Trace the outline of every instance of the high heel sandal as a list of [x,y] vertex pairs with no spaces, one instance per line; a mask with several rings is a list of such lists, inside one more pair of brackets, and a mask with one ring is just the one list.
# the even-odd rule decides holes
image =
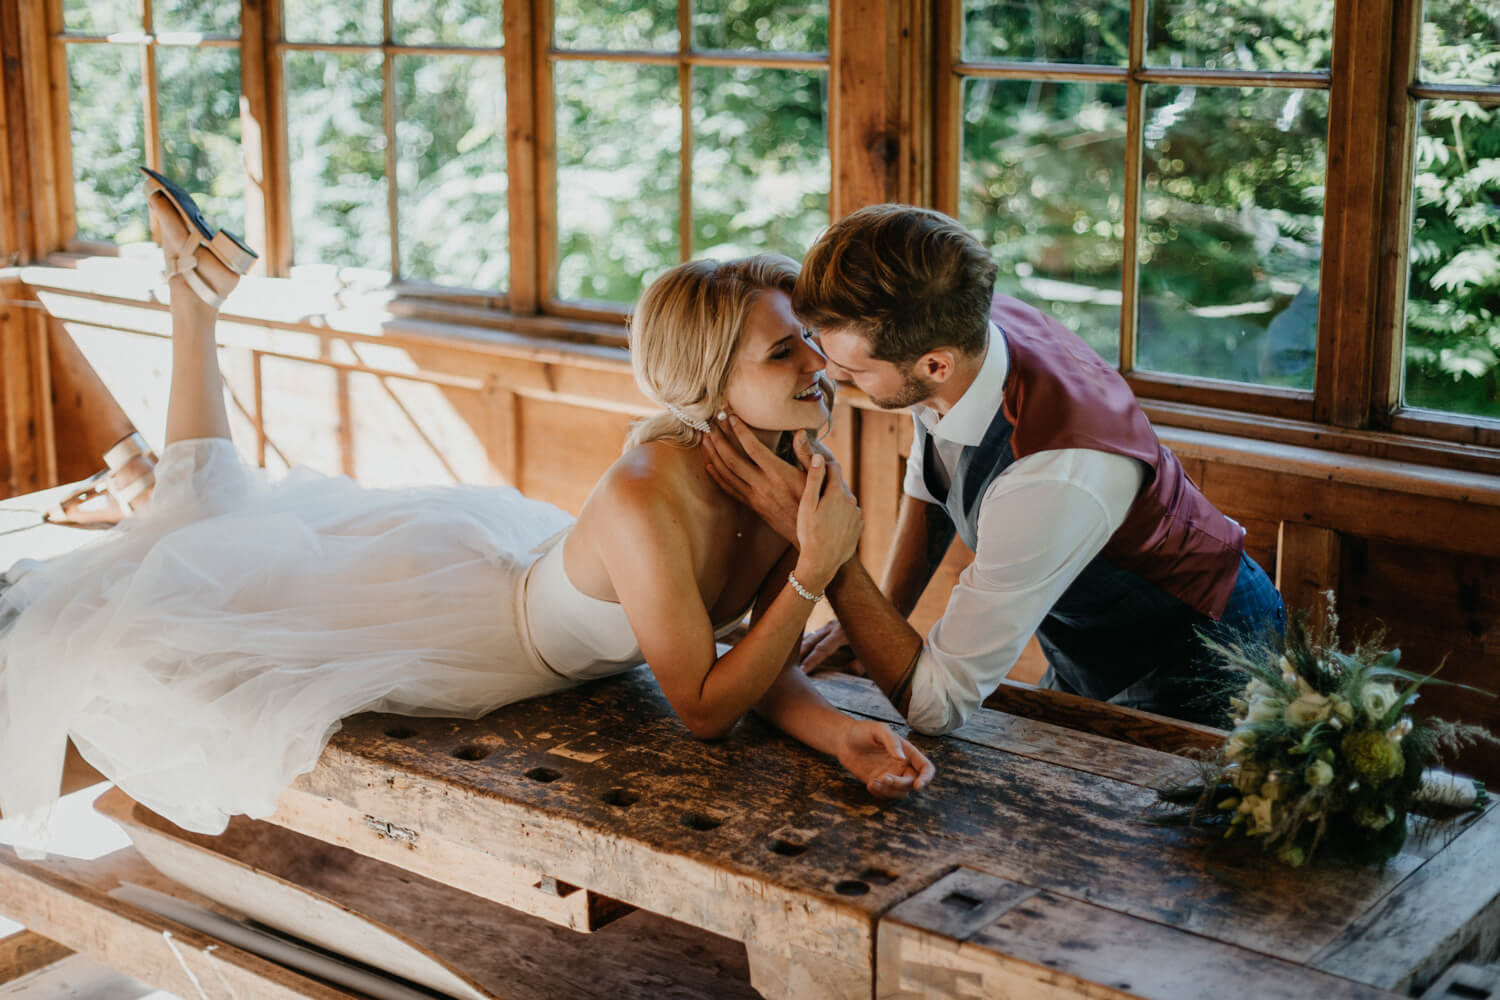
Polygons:
[[148,200],[158,194],[162,195],[184,223],[188,232],[182,243],[174,247],[162,246],[167,262],[166,278],[182,275],[190,288],[205,302],[217,308],[223,304],[225,297],[217,293],[196,273],[197,263],[195,255],[199,247],[205,248],[230,270],[239,275],[245,275],[259,256],[239,238],[226,230],[211,228],[191,196],[179,186],[157,172],[143,166],[141,170],[147,177],[146,192]]
[[49,523],[80,527],[104,528],[112,526],[148,502],[154,489],[157,457],[140,433],[133,431],[109,448],[104,454],[105,468],[80,484],[79,488],[45,512],[44,519]]

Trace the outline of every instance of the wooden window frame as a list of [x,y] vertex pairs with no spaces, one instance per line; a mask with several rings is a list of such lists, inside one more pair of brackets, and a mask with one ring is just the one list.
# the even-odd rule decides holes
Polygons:
[[[1037,79],[1106,79],[1124,84],[1133,95],[1126,124],[1140,135],[1141,88],[1150,83],[1192,82],[1325,87],[1329,92],[1328,174],[1314,389],[1306,392],[1127,369],[1126,376],[1155,417],[1178,424],[1367,454],[1407,455],[1415,461],[1500,472],[1500,423],[1400,407],[1407,250],[1410,226],[1412,149],[1417,100],[1440,97],[1500,101],[1490,88],[1441,87],[1417,82],[1420,0],[1336,0],[1331,71],[1281,74],[1167,70],[1144,65],[1145,0],[1132,0],[1131,55],[1120,69],[988,63],[979,72]],[[767,65],[828,70],[829,211],[835,218],[871,202],[899,200],[956,210],[960,89],[963,77],[961,0],[830,0],[827,58],[693,51],[691,32],[679,29],[679,51],[650,53],[650,59],[677,65],[685,88],[696,65]],[[504,45],[481,51],[504,59],[507,84],[507,168],[510,174],[511,278],[507,294],[397,282],[394,312],[458,323],[458,328],[518,330],[542,337],[621,345],[623,308],[558,300],[553,289],[556,248],[552,68],[557,61],[595,54],[557,51],[552,43],[552,0],[496,0],[503,13]],[[3,128],[24,138],[24,154],[10,153],[0,184],[12,203],[44,207],[0,232],[0,249],[24,263],[58,252],[111,252],[74,237],[71,147],[67,122],[66,45],[88,42],[62,33],[62,0],[35,0],[8,7],[7,58],[19,53],[20,69],[8,71]],[[241,54],[248,239],[265,249],[265,271],[276,276],[289,273],[291,228],[282,57],[288,47],[340,47],[283,42],[279,0],[241,0]],[[1126,218],[1135,217],[1142,163],[1138,144],[1131,142],[1126,166]],[[1135,338],[1135,281],[1130,280],[1122,304],[1122,354],[1129,358]],[[389,38],[374,48],[387,52],[474,52],[464,47],[391,45]],[[686,177],[691,167],[691,131],[686,129],[680,163]],[[1133,275],[1135,244],[1127,232],[1124,263]],[[607,52],[599,58],[630,59],[634,53]],[[684,183],[679,196],[690,206],[691,186]],[[155,154],[155,133],[150,132],[148,162]],[[1387,100],[1354,99],[1385,92]],[[237,44],[210,37],[205,44]]]

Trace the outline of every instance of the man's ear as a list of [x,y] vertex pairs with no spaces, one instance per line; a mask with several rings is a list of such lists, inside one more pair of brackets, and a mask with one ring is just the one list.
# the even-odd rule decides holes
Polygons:
[[930,382],[939,383],[945,382],[957,373],[957,355],[953,349],[944,347],[930,351],[918,358],[913,367],[916,373]]

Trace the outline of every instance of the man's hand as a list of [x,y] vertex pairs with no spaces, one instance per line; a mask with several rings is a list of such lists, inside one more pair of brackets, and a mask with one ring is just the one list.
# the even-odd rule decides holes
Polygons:
[[795,432],[794,448],[801,467],[784,461],[762,443],[742,421],[730,414],[726,419],[711,421],[712,430],[700,439],[708,457],[705,467],[724,491],[748,505],[783,538],[793,545],[797,545],[797,511],[802,500],[807,468],[815,451],[822,453],[829,470],[829,483],[841,477],[841,471],[829,452],[820,444],[812,443],[808,432]]
[[803,637],[799,656],[802,670],[809,674],[821,671],[844,671],[862,676],[865,671],[855,658],[842,625],[835,619]]
[[863,782],[870,793],[879,798],[898,799],[925,787],[935,774],[935,766],[916,747],[898,735],[887,724],[871,721],[851,721],[840,738],[837,755],[840,762],[854,777]]

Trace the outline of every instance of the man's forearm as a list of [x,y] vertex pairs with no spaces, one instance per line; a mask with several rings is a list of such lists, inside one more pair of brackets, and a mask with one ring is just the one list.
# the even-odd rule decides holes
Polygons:
[[848,639],[855,656],[861,661],[866,673],[891,700],[894,706],[905,715],[909,704],[911,672],[923,647],[922,638],[876,584],[860,561],[856,558],[846,563],[827,590],[827,595]]
[[884,571],[882,589],[892,604],[904,615],[910,615],[946,552],[954,533],[946,512],[940,507],[908,496],[902,497],[896,526]]

